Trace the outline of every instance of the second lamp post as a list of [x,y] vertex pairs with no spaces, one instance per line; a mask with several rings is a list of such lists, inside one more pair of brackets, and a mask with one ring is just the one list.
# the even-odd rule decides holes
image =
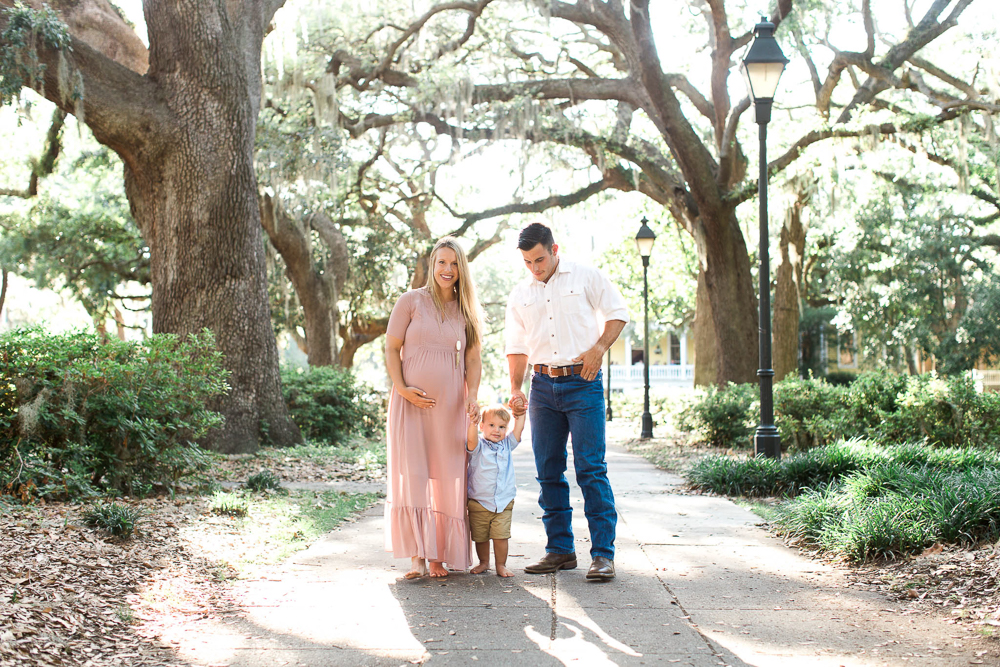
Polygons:
[[755,121],[759,126],[759,234],[760,267],[759,272],[759,352],[760,422],[755,435],[755,455],[780,459],[780,435],[774,423],[773,408],[773,372],[771,356],[770,283],[769,272],[767,194],[766,127],[770,119],[773,99],[779,80],[787,61],[774,37],[775,25],[763,17],[754,29],[754,40],[747,51],[740,68],[755,108]]
[[650,365],[649,327],[648,304],[648,272],[649,260],[656,237],[652,230],[647,226],[647,220],[644,216],[641,221],[641,226],[635,238],[636,244],[643,262],[643,275],[644,287],[643,291],[644,309],[644,354],[643,358],[644,376],[644,411],[642,416],[641,439],[649,439],[653,437],[653,423],[650,410],[650,402],[649,398],[650,390],[649,373]]

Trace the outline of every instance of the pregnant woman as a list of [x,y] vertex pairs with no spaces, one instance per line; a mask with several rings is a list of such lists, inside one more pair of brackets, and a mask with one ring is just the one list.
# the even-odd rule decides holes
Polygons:
[[404,293],[393,307],[387,330],[386,366],[393,385],[390,397],[387,423],[388,457],[388,493],[385,507],[386,547],[397,558],[411,557],[411,567],[405,578],[412,579],[429,573],[431,577],[445,577],[448,573],[445,563],[455,570],[467,570],[471,564],[471,546],[466,503],[466,457],[465,438],[468,416],[478,416],[477,396],[481,377],[481,326],[480,309],[465,253],[453,237],[442,238],[432,250],[426,286]]

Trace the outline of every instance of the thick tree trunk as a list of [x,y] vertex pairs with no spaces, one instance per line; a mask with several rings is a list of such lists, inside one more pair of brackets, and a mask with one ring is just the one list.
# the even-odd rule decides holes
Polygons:
[[715,348],[715,339],[714,324],[711,313],[711,302],[709,298],[703,270],[699,270],[697,283],[695,317],[693,326],[695,357],[694,380],[695,386],[706,386],[715,384],[717,379]]
[[[267,303],[263,245],[255,181],[246,141],[252,142],[253,124],[248,105],[198,102],[179,92],[174,99],[179,107],[174,149],[153,155],[130,169],[126,179],[134,214],[150,247],[153,331],[186,335],[207,328],[215,332],[217,347],[224,353],[231,391],[212,406],[225,415],[225,426],[210,435],[206,444],[223,453],[255,452],[260,443],[261,429],[265,428],[272,444],[287,445],[300,441],[298,430],[290,420],[281,393],[277,348]],[[217,117],[208,110],[214,107],[221,112]]]
[[799,328],[803,261],[806,233],[802,221],[803,202],[801,197],[793,206],[781,231],[780,242],[781,262],[776,272],[776,282],[774,306],[773,347],[773,359],[776,382],[791,374],[796,374],[798,370],[799,346]]
[[429,267],[429,258],[430,248],[427,248],[418,258],[414,268],[413,274],[411,278],[410,289],[414,289],[422,287],[426,284]]
[[706,292],[711,305],[711,317],[714,327],[716,367],[715,383],[721,386],[728,382],[744,383],[755,382],[759,359],[757,298],[752,284],[747,248],[733,210],[725,210],[718,214],[719,220],[710,220],[703,209],[702,218],[706,227],[713,226],[713,232],[705,234],[705,253],[707,265],[704,272]]
[[257,103],[252,94],[255,84],[259,90],[259,71],[248,71],[244,49],[259,51],[259,44],[239,43],[247,38],[246,17],[228,16],[220,6],[193,8],[181,12],[153,3],[145,6],[151,44],[149,78],[158,85],[167,114],[159,118],[155,136],[135,137],[135,144],[121,151],[126,164],[126,187],[135,217],[151,250],[153,331],[186,335],[207,328],[215,333],[217,345],[224,355],[231,391],[213,406],[225,416],[225,426],[209,435],[206,444],[223,453],[252,452],[258,448],[263,430],[273,445],[289,445],[302,440],[297,428],[289,418],[281,390],[277,348],[266,295],[265,253],[253,160]]
[[[150,249],[153,331],[185,335],[211,328],[229,373],[230,392],[213,406],[226,417],[225,426],[210,435],[205,444],[223,452],[252,452],[258,448],[262,428],[266,428],[272,444],[287,445],[302,439],[288,416],[281,392],[277,350],[267,303],[264,249],[253,166],[254,134],[261,93],[260,52],[265,30],[282,0],[228,0],[224,3],[183,0],[142,3],[150,42],[146,71],[139,40],[115,37],[125,24],[105,0],[57,0],[73,34],[72,48],[59,52],[43,43],[37,54],[46,67],[43,95],[66,112],[78,113],[100,142],[118,152],[125,164],[126,191],[135,218]],[[77,101],[63,95],[58,75],[67,66],[83,80],[83,98]],[[0,11],[0,29],[6,26],[6,17]],[[11,7],[10,0],[0,0],[0,6]]]

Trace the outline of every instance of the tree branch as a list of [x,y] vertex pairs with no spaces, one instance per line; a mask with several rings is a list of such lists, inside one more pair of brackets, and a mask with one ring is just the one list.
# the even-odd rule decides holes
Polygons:
[[[884,123],[856,130],[842,128],[821,130],[815,130],[806,134],[797,141],[781,156],[768,164],[768,174],[773,175],[781,172],[794,162],[808,146],[831,138],[852,138],[868,135],[890,136],[900,133],[924,130],[927,122],[923,119],[903,124]],[[726,200],[739,204],[752,198],[757,192],[757,181],[745,183],[740,189],[731,192],[727,195]],[[953,111],[940,113],[933,121],[937,124],[956,118],[959,114]]]
[[56,109],[53,113],[51,124],[46,136],[45,147],[41,156],[38,160],[34,160],[29,178],[29,183],[26,190],[0,189],[0,195],[17,197],[26,199],[36,197],[38,190],[38,183],[41,178],[48,176],[52,173],[61,150],[61,134],[64,124],[66,113],[60,109]]
[[924,59],[917,56],[912,56],[907,60],[917,67],[924,70],[942,81],[951,85],[964,93],[970,98],[974,99],[980,96],[973,86],[944,71],[943,69]]
[[[452,214],[463,220],[462,224],[449,234],[453,236],[461,236],[476,223],[482,220],[506,215],[530,213],[539,213],[552,208],[565,208],[575,205],[612,186],[611,181],[605,177],[600,180],[590,184],[574,192],[564,195],[554,195],[531,202],[519,203],[513,203],[473,213]],[[453,210],[448,206],[449,211]]]
[[444,45],[439,49],[435,59],[446,53],[456,49],[467,41],[473,32],[476,20],[485,8],[493,0],[479,0],[475,2],[466,2],[460,1],[446,2],[433,6],[417,19],[404,29],[402,35],[389,46],[382,60],[372,73],[372,78],[381,78],[381,74],[389,69],[390,65],[394,62],[396,53],[402,45],[422,29],[427,22],[436,15],[442,12],[456,10],[465,11],[470,14],[468,28],[463,36]]
[[[892,47],[877,66],[886,73],[893,72],[922,48],[956,24],[959,16],[973,0],[959,0],[949,16],[943,21],[938,22],[938,17],[954,0],[935,0],[918,25],[909,33],[904,41]],[[837,124],[846,123],[851,117],[853,112],[858,106],[868,103],[877,95],[888,87],[885,79],[876,78],[869,73],[870,77],[858,90],[838,118]]]

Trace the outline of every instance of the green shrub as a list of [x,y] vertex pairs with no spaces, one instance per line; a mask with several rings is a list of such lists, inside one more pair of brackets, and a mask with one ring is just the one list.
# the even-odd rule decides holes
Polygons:
[[265,469],[248,477],[245,486],[252,491],[258,492],[266,490],[277,490],[281,488],[280,478],[270,470]]
[[340,443],[354,432],[367,437],[379,434],[384,427],[383,396],[364,384],[359,382],[349,370],[333,367],[314,367],[307,370],[284,367],[282,374],[284,397],[293,420],[307,438],[333,445]]
[[776,505],[774,509],[774,524],[776,531],[780,534],[803,539],[816,543],[824,530],[843,516],[845,499],[838,484],[830,485],[806,489],[802,494],[793,500]]
[[111,502],[93,506],[86,510],[83,516],[84,523],[89,527],[101,529],[114,536],[126,538],[131,537],[136,531],[138,523],[144,513],[142,509],[116,502]]
[[803,450],[829,443],[854,434],[844,402],[846,388],[832,385],[821,379],[803,379],[796,376],[789,376],[774,385],[774,399],[775,421],[784,445],[789,448]]
[[882,426],[885,416],[898,411],[897,401],[900,394],[906,387],[906,377],[894,374],[884,370],[861,374],[848,388],[847,393],[848,410],[853,423],[858,430],[857,435],[864,435],[870,429],[876,429]]
[[183,477],[207,465],[207,454],[194,443],[211,429],[222,424],[222,416],[206,408],[206,403],[227,390],[221,356],[209,331],[183,338],[166,334],[155,335],[141,344],[99,339],[96,334],[81,332],[51,336],[37,329],[18,329],[0,335],[0,491],[23,497],[76,497],[109,488],[124,494],[142,494],[157,485],[170,487]]
[[970,373],[942,378],[930,372],[924,375],[907,377],[905,388],[898,396],[896,413],[887,416],[878,431],[879,436],[888,442],[926,441],[931,444],[947,446],[980,446],[1000,444],[1000,398],[988,393],[978,394]]
[[[965,447],[961,448],[937,448],[921,447],[926,453],[926,462],[928,466],[962,472],[967,471],[977,471],[991,469],[1000,469],[1000,452],[990,449]],[[899,452],[917,448],[910,446],[899,446],[892,448],[894,460],[901,460]],[[920,455],[914,454],[908,455],[915,460]]]
[[853,561],[892,557],[916,552],[936,542],[970,545],[985,541],[995,541],[1000,532],[1000,463],[996,454],[991,452],[979,457],[960,451],[949,457],[936,456],[943,452],[926,445],[887,448],[878,457],[856,445],[855,452],[868,460],[859,462],[863,467],[828,486],[804,490],[798,497],[778,505],[774,511],[774,527],[778,533],[804,539],[821,549]]
[[681,429],[698,432],[701,441],[718,447],[749,447],[751,443],[751,435],[759,418],[758,387],[752,384],[730,384],[721,389],[711,386],[707,387],[694,402],[683,408],[678,415],[678,424]]
[[[848,387],[834,386],[820,379],[786,378],[774,386],[775,421],[785,449],[802,450],[843,439],[868,438],[889,445],[924,442],[947,447],[1000,447],[1000,393],[977,393],[970,373],[942,378],[933,373],[917,376],[902,376],[883,371],[860,374]],[[730,385],[721,389],[712,387],[696,394],[693,400],[676,414],[681,429],[695,431],[702,441],[721,447],[743,447],[750,444],[750,436],[759,418],[758,385]]]
[[[843,491],[856,503],[862,503],[868,499],[888,496],[902,493],[908,489],[912,490],[919,489],[926,474],[926,469],[914,469],[906,464],[890,460],[888,461],[879,461],[864,469],[849,475],[843,480]],[[915,476],[918,481],[914,484]]]

